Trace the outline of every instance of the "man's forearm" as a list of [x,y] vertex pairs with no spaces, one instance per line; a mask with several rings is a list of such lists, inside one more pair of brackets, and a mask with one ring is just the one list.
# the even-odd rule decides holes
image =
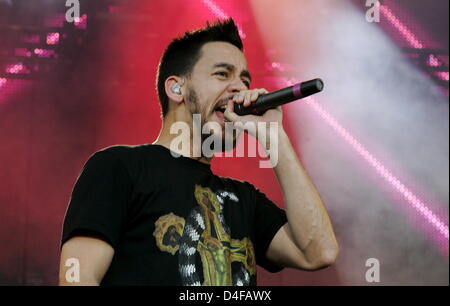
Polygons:
[[319,260],[332,261],[336,258],[338,251],[338,246],[328,214],[323,204],[319,194],[299,160],[293,148],[289,139],[284,130],[280,128],[278,134],[278,163],[274,169],[278,180],[281,186],[284,197],[285,205],[289,226],[292,232],[294,242],[303,252],[308,260]]

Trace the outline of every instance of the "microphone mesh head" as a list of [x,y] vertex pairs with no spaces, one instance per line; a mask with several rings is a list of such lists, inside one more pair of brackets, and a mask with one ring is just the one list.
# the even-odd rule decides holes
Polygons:
[[324,84],[322,80],[320,79],[316,79],[316,87],[318,91],[322,91],[324,86]]

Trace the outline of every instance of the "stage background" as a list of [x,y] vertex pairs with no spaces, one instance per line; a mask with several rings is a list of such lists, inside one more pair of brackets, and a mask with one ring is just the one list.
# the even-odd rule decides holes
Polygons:
[[[187,30],[204,25],[206,21],[231,16],[237,21],[244,36],[245,53],[254,78],[253,86],[273,90],[304,80],[320,77],[326,82],[324,92],[307,101],[300,101],[283,107],[286,128],[301,159],[320,192],[332,219],[341,248],[339,259],[331,268],[313,273],[286,269],[277,275],[258,269],[259,285],[448,285],[449,122],[448,101],[448,0],[382,1],[379,23],[366,21],[366,1],[327,0],[295,1],[168,0],[164,1],[80,0],[81,17],[75,23],[65,21],[65,0],[0,0],[0,285],[56,285],[58,276],[59,245],[62,223],[73,186],[87,158],[96,151],[111,145],[152,143],[161,128],[159,105],[155,89],[155,75],[159,58],[171,39]],[[258,168],[259,158],[219,158],[213,162],[213,169],[217,174],[250,181],[283,208],[282,195],[272,170]],[[380,261],[380,283],[366,282],[366,260],[374,257]]]

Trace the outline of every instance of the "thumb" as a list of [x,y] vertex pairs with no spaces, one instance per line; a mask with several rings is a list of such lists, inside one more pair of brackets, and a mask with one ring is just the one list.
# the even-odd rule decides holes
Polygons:
[[234,102],[230,100],[227,102],[227,106],[224,113],[224,117],[229,121],[233,122],[237,122],[241,121],[239,117],[234,111]]

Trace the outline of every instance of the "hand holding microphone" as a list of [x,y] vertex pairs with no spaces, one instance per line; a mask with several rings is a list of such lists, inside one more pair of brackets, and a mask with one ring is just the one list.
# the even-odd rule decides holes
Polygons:
[[323,90],[324,84],[321,79],[317,78],[312,80],[296,84],[292,86],[259,96],[252,104],[245,108],[243,104],[235,103],[234,106],[234,111],[237,115],[242,116],[251,114],[256,115],[262,115],[268,110],[293,101],[304,98],[319,92]]

